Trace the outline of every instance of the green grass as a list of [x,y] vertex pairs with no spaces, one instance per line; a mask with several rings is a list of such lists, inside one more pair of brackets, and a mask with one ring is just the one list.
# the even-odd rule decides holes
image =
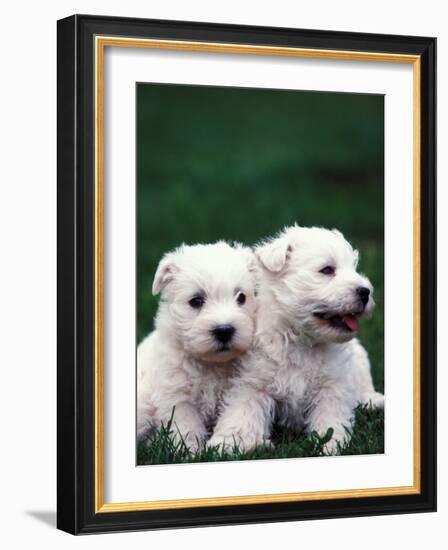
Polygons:
[[[137,91],[137,343],[153,328],[153,321],[159,298],[151,296],[151,283],[160,258],[166,252],[182,243],[211,242],[221,239],[236,240],[250,245],[292,223],[339,228],[360,252],[360,270],[370,278],[375,288],[376,311],[372,319],[361,322],[360,338],[370,356],[375,387],[379,391],[384,391],[384,184],[383,180],[384,152],[383,96],[370,95],[141,84]],[[370,418],[367,412],[357,419],[364,439],[343,452],[381,452],[382,442],[379,413]],[[274,452],[290,456],[310,456],[316,452],[309,439],[280,434],[284,438]],[[144,464],[152,456],[149,449],[141,455]],[[165,457],[169,449],[159,451]]]
[[[138,447],[138,464],[167,464],[197,462],[211,462],[241,460],[317,457],[325,455],[324,445],[331,438],[332,430],[328,431],[325,437],[321,438],[314,432],[308,435],[298,435],[283,431],[274,430],[272,441],[275,446],[261,446],[251,451],[243,453],[236,444],[231,451],[224,451],[220,448],[204,446],[196,452],[192,452],[184,442],[175,440],[173,436],[174,432],[171,420],[164,427],[155,432],[149,445],[141,442]],[[375,454],[384,452],[384,418],[381,411],[373,411],[360,405],[356,411],[356,420],[349,444],[339,448],[338,454],[343,455]]]

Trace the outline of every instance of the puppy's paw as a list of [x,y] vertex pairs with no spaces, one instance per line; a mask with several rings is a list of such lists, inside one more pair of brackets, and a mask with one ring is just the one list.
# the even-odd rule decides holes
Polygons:
[[327,456],[334,456],[338,454],[339,454],[339,447],[343,445],[343,441],[340,441],[334,438],[331,439],[331,440],[327,442],[324,446],[324,454]]
[[[323,445],[323,449],[324,455],[328,456],[332,456],[339,455],[342,448],[348,443],[350,438],[348,432],[344,429],[340,428],[340,429],[333,430],[332,437]],[[325,438],[327,434],[327,430],[322,430],[319,434],[321,438]]]
[[264,438],[252,438],[241,442],[239,448],[244,452],[252,451],[256,448],[262,448],[269,449],[273,450],[275,446],[270,439]]
[[363,395],[362,404],[366,404],[370,407],[368,408],[377,409],[384,409],[384,404],[385,400],[384,395],[378,392],[372,392]]
[[238,446],[235,438],[231,436],[217,435],[213,435],[207,443],[207,446],[210,447],[219,449],[221,451],[230,453]]
[[[182,437],[182,441],[184,445],[188,448],[190,452],[194,454],[198,452],[204,448],[204,441],[202,437],[198,435],[192,435],[188,434],[186,437]],[[180,437],[179,440],[180,442]]]
[[180,432],[179,429],[173,433],[172,441],[175,446],[180,449],[187,449],[194,454],[203,449],[205,439],[204,434],[195,432]]
[[256,438],[252,437],[246,437],[231,435],[225,436],[227,435],[214,434],[210,439],[207,444],[210,447],[215,447],[227,453],[231,453],[237,450],[241,452],[248,452],[258,447],[264,446],[270,448],[274,447],[272,443],[269,439]]

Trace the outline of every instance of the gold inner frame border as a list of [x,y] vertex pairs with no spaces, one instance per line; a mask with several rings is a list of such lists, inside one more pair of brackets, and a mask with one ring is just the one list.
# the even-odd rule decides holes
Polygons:
[[[416,494],[420,493],[421,468],[420,381],[420,276],[421,222],[420,213],[421,179],[420,173],[421,159],[420,127],[421,123],[421,56],[399,54],[253,45],[187,41],[132,38],[113,36],[96,36],[94,42],[95,76],[95,206],[95,248],[95,299],[94,373],[95,387],[95,455],[94,466],[95,488],[95,513],[121,512],[270,503],[293,502]],[[198,52],[243,54],[339,60],[413,64],[413,287],[414,313],[413,334],[414,338],[413,359],[413,453],[414,464],[413,473],[413,485],[409,486],[270,494],[132,502],[108,503],[104,501],[104,205],[104,59],[106,47],[138,48]]]

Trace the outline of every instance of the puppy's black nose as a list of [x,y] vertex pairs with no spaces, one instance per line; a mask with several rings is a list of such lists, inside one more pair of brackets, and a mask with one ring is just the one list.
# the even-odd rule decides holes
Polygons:
[[236,330],[234,326],[230,324],[223,324],[221,325],[217,325],[212,331],[214,336],[219,342],[224,344],[229,342],[232,338]]
[[366,305],[369,299],[370,291],[370,289],[366,287],[358,287],[356,290],[356,291],[362,302],[364,306]]

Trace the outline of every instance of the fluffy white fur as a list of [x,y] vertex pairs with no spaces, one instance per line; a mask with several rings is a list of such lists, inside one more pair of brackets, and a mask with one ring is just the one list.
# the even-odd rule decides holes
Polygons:
[[[153,294],[163,292],[155,322],[155,330],[140,343],[137,352],[137,436],[140,441],[151,437],[151,429],[169,421],[174,411],[174,424],[177,437],[182,437],[190,448],[195,449],[202,444],[215,421],[222,394],[227,388],[238,367],[238,358],[248,350],[252,344],[255,327],[256,302],[255,297],[255,271],[256,261],[252,251],[238,244],[233,246],[221,241],[215,244],[188,246],[184,245],[163,257],[158,267],[153,284]],[[221,326],[234,327],[234,333],[229,342],[220,342],[212,331]]]
[[[225,403],[209,445],[231,445],[235,442],[247,450],[269,440],[274,419],[280,424],[296,431],[315,431],[324,436],[330,426],[334,430],[333,437],[327,445],[327,453],[334,453],[347,437],[347,429],[352,426],[355,407],[360,403],[367,403],[375,407],[383,407],[385,397],[374,390],[367,353],[356,338],[358,318],[371,314],[374,306],[371,282],[357,271],[358,254],[338,231],[313,227],[309,228],[295,226],[286,229],[277,237],[256,247],[255,252],[261,268],[258,296],[258,319],[253,349],[245,356],[240,374],[224,397]],[[370,295],[362,301],[357,288],[369,289]]]

